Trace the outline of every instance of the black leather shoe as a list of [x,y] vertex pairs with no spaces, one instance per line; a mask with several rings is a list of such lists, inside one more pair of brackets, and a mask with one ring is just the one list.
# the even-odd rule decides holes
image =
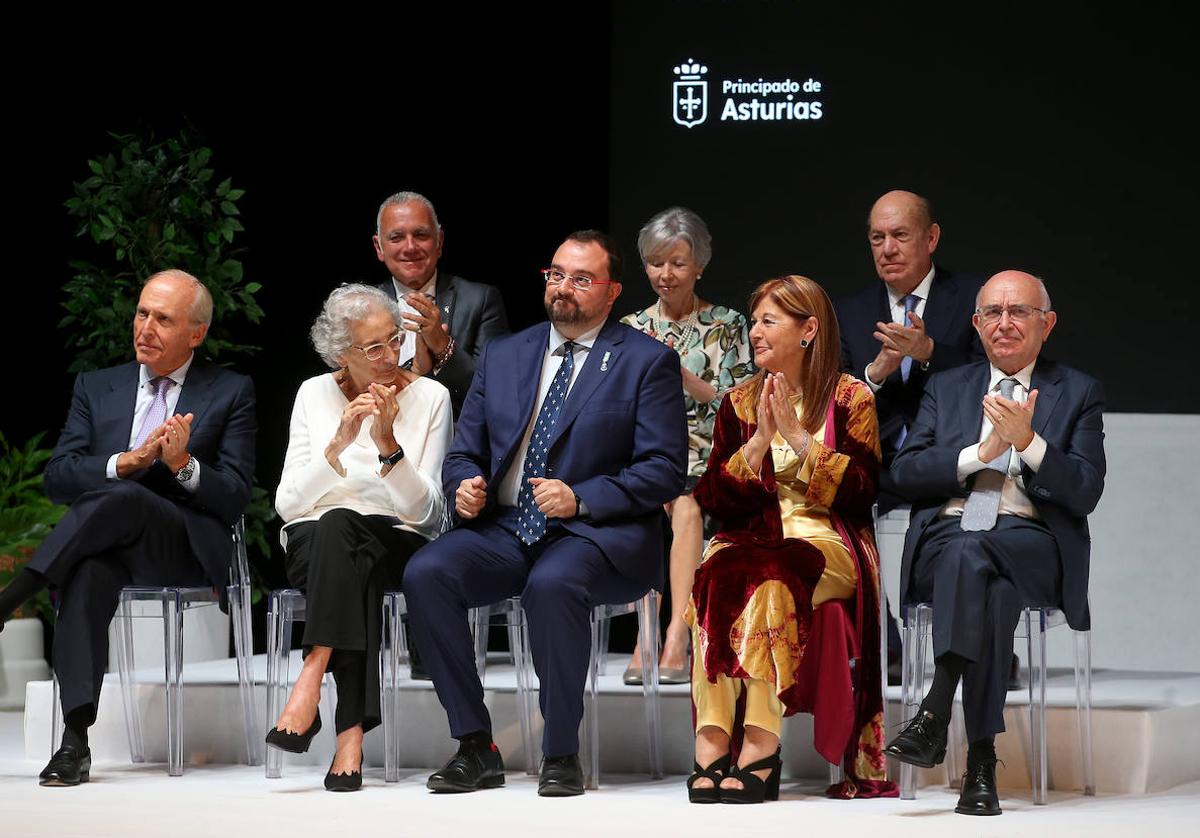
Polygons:
[[1014,654],[1012,660],[1008,677],[1007,690],[1011,691],[1023,689],[1023,684],[1020,677],[1020,660],[1018,655]]
[[75,786],[89,781],[92,761],[89,749],[81,750],[71,745],[65,745],[59,748],[39,775],[39,784],[43,786]]
[[963,776],[961,794],[955,809],[957,813],[969,815],[1001,815],[1002,811],[998,798],[995,771],[997,759],[985,759],[975,766],[969,766]]
[[459,793],[503,786],[505,782],[504,767],[501,755],[495,745],[489,742],[486,746],[472,745],[462,741],[457,752],[442,769],[429,776],[426,788],[439,793]]
[[572,755],[544,758],[540,771],[538,791],[539,796],[549,797],[582,795],[584,791],[583,771],[577,753]]
[[941,763],[945,755],[948,725],[931,712],[920,710],[908,725],[885,749],[885,754],[905,763],[925,768],[931,768]]
[[350,792],[359,791],[362,786],[362,759],[360,755],[360,766],[359,770],[346,773],[332,774],[332,767],[324,779],[324,786],[327,791],[338,792]]
[[308,751],[312,740],[322,727],[319,710],[312,723],[306,731],[298,734],[285,731],[278,728],[272,728],[265,737],[266,744],[290,753],[302,754]]

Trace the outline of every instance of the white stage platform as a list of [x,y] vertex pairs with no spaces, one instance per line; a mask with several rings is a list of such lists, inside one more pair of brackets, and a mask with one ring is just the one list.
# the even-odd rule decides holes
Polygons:
[[[1140,794],[1160,792],[1200,779],[1200,674],[1112,672],[1094,672],[1093,699],[1094,760],[1097,790],[1102,794]],[[245,761],[235,668],[232,659],[191,664],[184,668],[185,775],[201,765],[235,765]],[[641,689],[623,685],[619,678],[629,656],[612,655],[609,673],[600,679],[601,783],[610,775],[648,773]],[[440,766],[454,749],[445,717],[429,682],[404,681],[401,702],[401,767],[419,772]],[[1074,703],[1074,683],[1071,671],[1052,671],[1047,686],[1047,733],[1050,788],[1070,793],[1081,787]],[[494,720],[496,740],[510,769],[524,769],[515,706],[515,680],[512,667],[494,653],[488,669],[486,697]],[[1009,732],[998,738],[998,753],[1003,762],[997,781],[1019,799],[1029,800],[1027,691],[1010,692],[1006,720]],[[99,718],[90,736],[98,772],[130,770],[120,690],[116,675],[106,677]],[[663,686],[662,711],[664,764],[667,774],[687,774],[693,761],[689,687]],[[157,766],[136,771],[165,771],[164,693],[161,687],[161,669],[146,673],[138,691],[147,759]],[[786,721],[784,736],[785,776],[818,782],[827,776],[827,765],[811,748],[811,718],[802,714]],[[40,767],[50,754],[50,682],[33,682],[28,685],[22,756]],[[333,753],[333,726],[327,723],[306,756],[285,755],[285,776],[327,766]],[[365,754],[368,771],[383,766],[381,730],[367,736]],[[262,717],[265,706],[265,657],[255,658],[258,712]],[[899,688],[889,689],[889,731],[899,725]],[[945,783],[943,771],[922,771],[921,783],[929,790]],[[292,674],[299,670],[299,652],[292,657]],[[331,705],[324,703],[323,712],[328,720]],[[264,717],[257,726],[265,733],[267,722]]]

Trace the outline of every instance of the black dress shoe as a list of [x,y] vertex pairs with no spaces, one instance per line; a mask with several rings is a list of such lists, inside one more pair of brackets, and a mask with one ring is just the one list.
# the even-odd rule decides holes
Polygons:
[[265,737],[265,743],[278,749],[291,753],[301,754],[307,752],[315,735],[320,731],[322,725],[319,710],[312,723],[306,731],[298,734],[285,731],[278,728],[272,728]]
[[81,750],[71,745],[65,745],[59,748],[39,775],[39,784],[43,786],[75,786],[89,781],[92,761],[89,749]]
[[908,725],[885,749],[885,754],[905,763],[925,768],[931,768],[941,763],[944,759],[947,741],[948,722],[944,722],[931,712],[920,710]]
[[955,809],[957,813],[971,815],[998,815],[1003,813],[998,798],[995,774],[996,759],[985,759],[975,766],[969,766],[963,776],[961,794]]
[[350,792],[359,791],[362,786],[362,773],[361,769],[362,759],[360,755],[360,766],[359,770],[346,773],[332,774],[332,766],[324,779],[324,786],[327,791],[338,792]]
[[583,771],[576,753],[571,755],[545,758],[542,764],[539,778],[538,795],[547,797],[583,795],[584,791]]
[[1011,691],[1020,690],[1024,687],[1020,677],[1020,660],[1018,655],[1014,654],[1012,660],[1008,677],[1007,690]]
[[489,742],[487,746],[470,744],[462,740],[457,752],[442,769],[429,776],[426,788],[439,793],[459,793],[503,786],[505,782],[504,767],[501,755],[495,745]]

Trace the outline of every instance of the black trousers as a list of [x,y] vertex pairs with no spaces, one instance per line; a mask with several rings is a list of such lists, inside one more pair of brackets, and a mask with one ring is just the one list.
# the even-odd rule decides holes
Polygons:
[[335,723],[338,733],[361,724],[365,732],[380,724],[378,653],[381,643],[383,595],[389,591],[400,589],[407,560],[417,549],[427,543],[425,537],[395,528],[396,518],[365,515],[346,509],[332,509],[316,521],[298,523],[287,528],[286,569],[290,584],[306,591],[306,622],[302,644],[306,651],[317,645],[333,649],[328,668],[336,680],[338,695]]
[[419,551],[404,574],[410,618],[441,704],[446,709],[452,737],[492,729],[475,663],[473,639],[468,628],[467,610],[520,594],[527,617],[533,662],[540,683],[539,702],[544,721],[543,752],[552,757],[578,753],[578,730],[583,711],[583,695],[590,654],[590,618],[593,605],[630,602],[646,594],[647,586],[622,576],[594,543],[552,524],[544,538],[533,546],[524,545],[512,533],[516,515],[510,513],[505,528],[493,522],[454,529]]
[[935,658],[952,651],[969,661],[962,676],[964,715],[969,742],[1004,731],[1003,712],[1015,630],[1023,607],[1058,606],[1061,602],[1061,565],[1056,541],[1043,522],[1002,514],[992,531],[964,532],[957,517],[940,518],[930,523],[917,547],[911,574],[909,601],[933,602],[933,637]]
[[108,658],[108,626],[116,610],[121,589],[127,585],[198,586],[211,583],[188,543],[185,518],[177,505],[132,480],[120,480],[80,495],[31,559],[27,567],[44,575],[60,592],[52,655],[64,714],[88,705],[92,707],[90,722],[94,721]]

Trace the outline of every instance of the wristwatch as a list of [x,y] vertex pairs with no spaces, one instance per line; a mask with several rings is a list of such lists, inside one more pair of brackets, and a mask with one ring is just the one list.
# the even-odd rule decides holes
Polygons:
[[186,483],[192,479],[196,469],[196,461],[193,456],[189,456],[188,460],[179,470],[175,475],[176,479],[181,483]]
[[397,450],[389,456],[379,455],[379,462],[384,465],[389,466],[393,466],[405,457],[403,447],[398,446]]

